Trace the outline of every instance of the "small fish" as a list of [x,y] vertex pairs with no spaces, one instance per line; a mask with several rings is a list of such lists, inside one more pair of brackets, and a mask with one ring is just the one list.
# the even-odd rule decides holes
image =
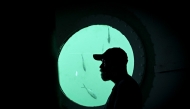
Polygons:
[[75,75],[78,76],[78,73],[77,70]]
[[84,84],[83,83],[83,87],[80,88],[85,88],[86,90],[90,95],[92,97],[95,99],[97,99],[97,97],[92,91],[92,90],[86,88]]
[[107,38],[109,45],[110,43],[110,39],[111,41],[110,36],[109,26],[108,28],[108,40]]
[[104,52],[104,43],[102,47],[102,52]]
[[83,55],[81,53],[82,59],[82,63],[83,69],[86,73],[86,67],[85,67]]

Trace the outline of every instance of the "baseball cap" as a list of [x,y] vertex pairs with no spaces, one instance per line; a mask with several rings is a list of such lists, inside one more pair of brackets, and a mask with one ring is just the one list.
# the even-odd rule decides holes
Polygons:
[[93,54],[93,58],[98,61],[101,61],[103,59],[114,62],[117,62],[118,65],[118,63],[123,64],[127,64],[128,60],[128,58],[127,54],[124,50],[119,47],[112,47],[114,48],[110,48],[106,50],[103,54]]

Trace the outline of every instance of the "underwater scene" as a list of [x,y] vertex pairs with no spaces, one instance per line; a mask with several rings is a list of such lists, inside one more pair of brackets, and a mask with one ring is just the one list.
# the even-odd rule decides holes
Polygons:
[[101,61],[97,61],[93,59],[93,54],[101,54],[105,52],[108,48],[117,47],[124,49],[128,56],[128,60],[127,68],[128,74],[132,76],[134,67],[134,58],[133,51],[129,42],[126,37],[121,32],[114,28],[110,26],[106,25],[93,25],[82,29],[78,31],[69,38],[66,43],[62,46],[58,61],[59,85],[60,83],[61,88],[66,96],[71,100],[76,103],[80,105],[89,107],[98,106],[104,105],[106,103],[107,99],[110,94],[114,84],[112,81],[103,81],[101,78],[101,74],[99,66],[101,65]]

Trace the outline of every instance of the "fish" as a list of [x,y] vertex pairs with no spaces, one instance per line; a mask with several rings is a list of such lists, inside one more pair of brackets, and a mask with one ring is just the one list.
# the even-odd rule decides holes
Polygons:
[[86,67],[84,63],[84,59],[82,54],[81,53],[82,59],[82,63],[83,69],[86,73]]
[[111,37],[110,39],[110,35],[109,26],[108,29],[108,39],[107,40],[110,45]]
[[102,47],[102,52],[104,52],[104,43]]
[[93,91],[87,88],[86,87],[83,83],[83,87],[80,88],[85,88],[88,93],[92,98],[97,99],[97,97],[93,92]]

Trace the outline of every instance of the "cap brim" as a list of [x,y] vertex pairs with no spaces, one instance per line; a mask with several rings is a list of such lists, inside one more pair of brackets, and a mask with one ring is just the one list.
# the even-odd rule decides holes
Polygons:
[[103,58],[102,54],[94,54],[93,57],[95,60],[101,61]]

